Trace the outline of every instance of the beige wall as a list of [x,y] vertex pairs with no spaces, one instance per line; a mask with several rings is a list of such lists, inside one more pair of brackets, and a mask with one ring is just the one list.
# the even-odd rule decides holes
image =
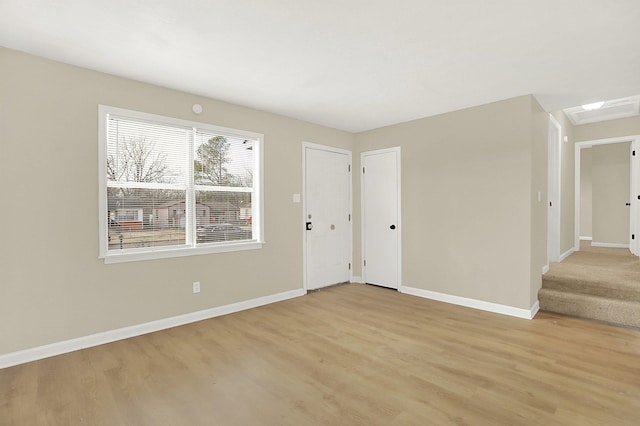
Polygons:
[[546,259],[546,207],[537,201],[537,190],[546,200],[546,152],[547,130],[546,115],[530,95],[357,134],[357,152],[396,146],[402,147],[402,224],[403,285],[443,293],[528,309],[533,305],[539,284],[541,269]]
[[[292,194],[302,192],[301,141],[307,141],[352,149],[355,135],[263,112],[62,64],[0,48],[0,148],[0,179],[3,183],[0,212],[0,260],[0,354],[142,323],[295,289],[302,288],[302,205],[292,203]],[[98,173],[97,169],[98,103],[262,133],[265,137],[265,247],[259,250],[107,265],[98,259]],[[190,110],[195,102],[202,104],[204,112],[196,117]],[[191,290],[191,282],[201,281],[202,293],[194,295]]]
[[[301,141],[308,141],[353,150],[357,170],[360,152],[394,146],[402,146],[403,285],[526,309],[533,305],[540,282],[540,270],[546,259],[546,205],[537,201],[538,190],[546,200],[546,161],[547,115],[530,95],[355,135],[260,111],[71,66],[0,48],[0,130],[0,179],[6,183],[3,190],[0,229],[4,241],[0,248],[0,354],[20,350],[300,288],[302,284],[302,205],[292,203],[292,193],[302,193]],[[265,247],[259,250],[107,265],[98,259],[97,141],[98,103],[257,132],[265,134]],[[359,175],[354,173],[354,276],[360,275]],[[192,281],[202,282],[202,293],[195,295],[190,291]],[[205,110],[199,117],[192,114],[191,104],[198,102]]]
[[630,186],[630,142],[592,146],[592,219],[593,243],[629,244],[629,208],[624,203],[629,202]]
[[634,135],[640,135],[640,116],[636,116],[634,117],[626,118],[576,126],[574,128],[574,138],[575,142],[586,141],[601,139]]
[[[547,225],[548,213],[547,202],[548,196],[548,149],[549,127],[549,116],[532,96],[531,98],[531,157],[530,164],[531,182],[530,191],[531,221],[530,236],[531,240],[530,287],[529,302],[531,307],[537,300],[537,295],[542,283],[542,267],[547,264],[547,237],[548,229]],[[536,198],[540,192],[540,201]]]
[[580,230],[579,237],[592,237],[592,155],[592,148],[584,148],[580,150],[581,155],[580,164]]

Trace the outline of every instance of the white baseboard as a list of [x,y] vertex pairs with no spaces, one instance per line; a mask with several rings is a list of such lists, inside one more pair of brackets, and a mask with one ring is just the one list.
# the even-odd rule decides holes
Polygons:
[[360,276],[352,276],[350,282],[353,283],[362,283],[362,277]]
[[629,248],[629,244],[613,243],[593,242],[592,240],[591,246],[598,247],[617,248]]
[[530,311],[530,316],[525,319],[533,319],[538,312],[540,308],[538,299],[536,301]]
[[505,305],[457,296],[411,287],[401,286],[399,289],[400,292],[429,299],[448,303],[472,308],[490,312],[502,314],[525,319],[532,319],[540,308],[537,300],[530,310],[523,309]]
[[[565,252],[559,255],[559,257],[557,261],[551,261],[554,262],[561,262],[576,251],[577,250],[573,247],[571,248]],[[543,266],[542,270],[542,274],[548,273],[549,269],[549,264]]]
[[579,239],[585,241],[591,241],[592,239],[592,237],[586,236],[580,236]]
[[575,248],[572,247],[564,253],[560,255],[559,260],[559,262],[561,262],[567,258],[569,256],[575,252]]
[[0,369],[78,350],[157,331],[249,309],[301,296],[305,295],[306,291],[302,289],[298,289],[289,291],[199,311],[150,322],[122,328],[94,334],[82,337],[1,355],[0,356]]

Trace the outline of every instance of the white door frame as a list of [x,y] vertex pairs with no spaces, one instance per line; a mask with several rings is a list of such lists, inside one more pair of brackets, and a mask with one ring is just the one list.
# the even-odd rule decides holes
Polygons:
[[[574,238],[574,250],[579,252],[580,246],[580,226],[581,208],[580,179],[581,149],[590,148],[596,145],[601,145],[631,142],[631,149],[636,151],[636,157],[631,157],[630,172],[630,227],[629,246],[632,253],[636,255],[640,255],[640,199],[638,199],[640,192],[640,153],[638,150],[640,147],[640,135],[630,135],[632,136],[617,137],[579,142],[575,143],[575,199]],[[631,240],[631,234],[635,234],[635,239]]]
[[[370,151],[360,153],[360,167],[362,168],[364,156],[382,154],[390,152],[396,152],[397,205],[397,222],[398,236],[397,259],[398,268],[397,273],[398,291],[402,293],[402,235],[403,229],[402,225],[401,204],[401,147],[388,148]],[[364,192],[362,189],[362,180],[361,182],[360,201],[361,209],[361,253],[362,281],[366,284],[366,269],[362,263],[362,259],[366,259],[365,246],[365,231]]]
[[562,139],[562,128],[557,119],[550,114],[549,119],[548,148],[548,187],[547,218],[548,222],[547,227],[547,265],[551,262],[556,262],[560,261],[560,243],[561,201],[561,161]]
[[635,238],[630,241],[630,250],[635,256],[640,256],[640,134],[631,143],[631,149],[633,153],[631,160],[631,171],[630,175],[631,179],[630,187],[631,193],[630,204],[630,232]]
[[[347,155],[349,158],[349,162],[352,166],[352,152],[344,149],[303,141],[302,144],[302,207],[302,219],[301,226],[303,230],[303,289],[307,292],[307,233],[303,226],[306,222],[307,207],[306,178],[306,150],[309,148]],[[348,250],[349,254],[350,274],[350,281],[353,281],[353,219],[352,215],[353,207],[353,199],[352,195],[353,181],[353,173],[350,173],[349,180],[349,208],[351,216],[349,223],[349,246]]]

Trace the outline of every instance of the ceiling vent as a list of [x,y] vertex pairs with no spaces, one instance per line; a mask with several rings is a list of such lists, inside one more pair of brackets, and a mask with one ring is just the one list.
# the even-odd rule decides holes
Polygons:
[[565,113],[574,125],[578,125],[603,121],[616,119],[640,115],[640,95],[613,100],[605,101],[601,108],[588,110],[581,106],[564,109]]

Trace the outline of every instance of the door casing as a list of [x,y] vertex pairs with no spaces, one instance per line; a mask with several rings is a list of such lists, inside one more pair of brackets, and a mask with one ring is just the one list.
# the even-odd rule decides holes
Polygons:
[[558,262],[560,259],[560,231],[561,209],[561,169],[562,129],[560,123],[551,115],[549,115],[548,156],[548,200],[547,205],[548,213],[547,218],[548,222],[547,227],[547,265],[551,262]]
[[636,237],[630,241],[630,250],[635,256],[640,256],[640,136],[631,141],[631,152],[636,154],[631,157],[631,180],[630,187],[631,193],[630,204],[630,233]]

